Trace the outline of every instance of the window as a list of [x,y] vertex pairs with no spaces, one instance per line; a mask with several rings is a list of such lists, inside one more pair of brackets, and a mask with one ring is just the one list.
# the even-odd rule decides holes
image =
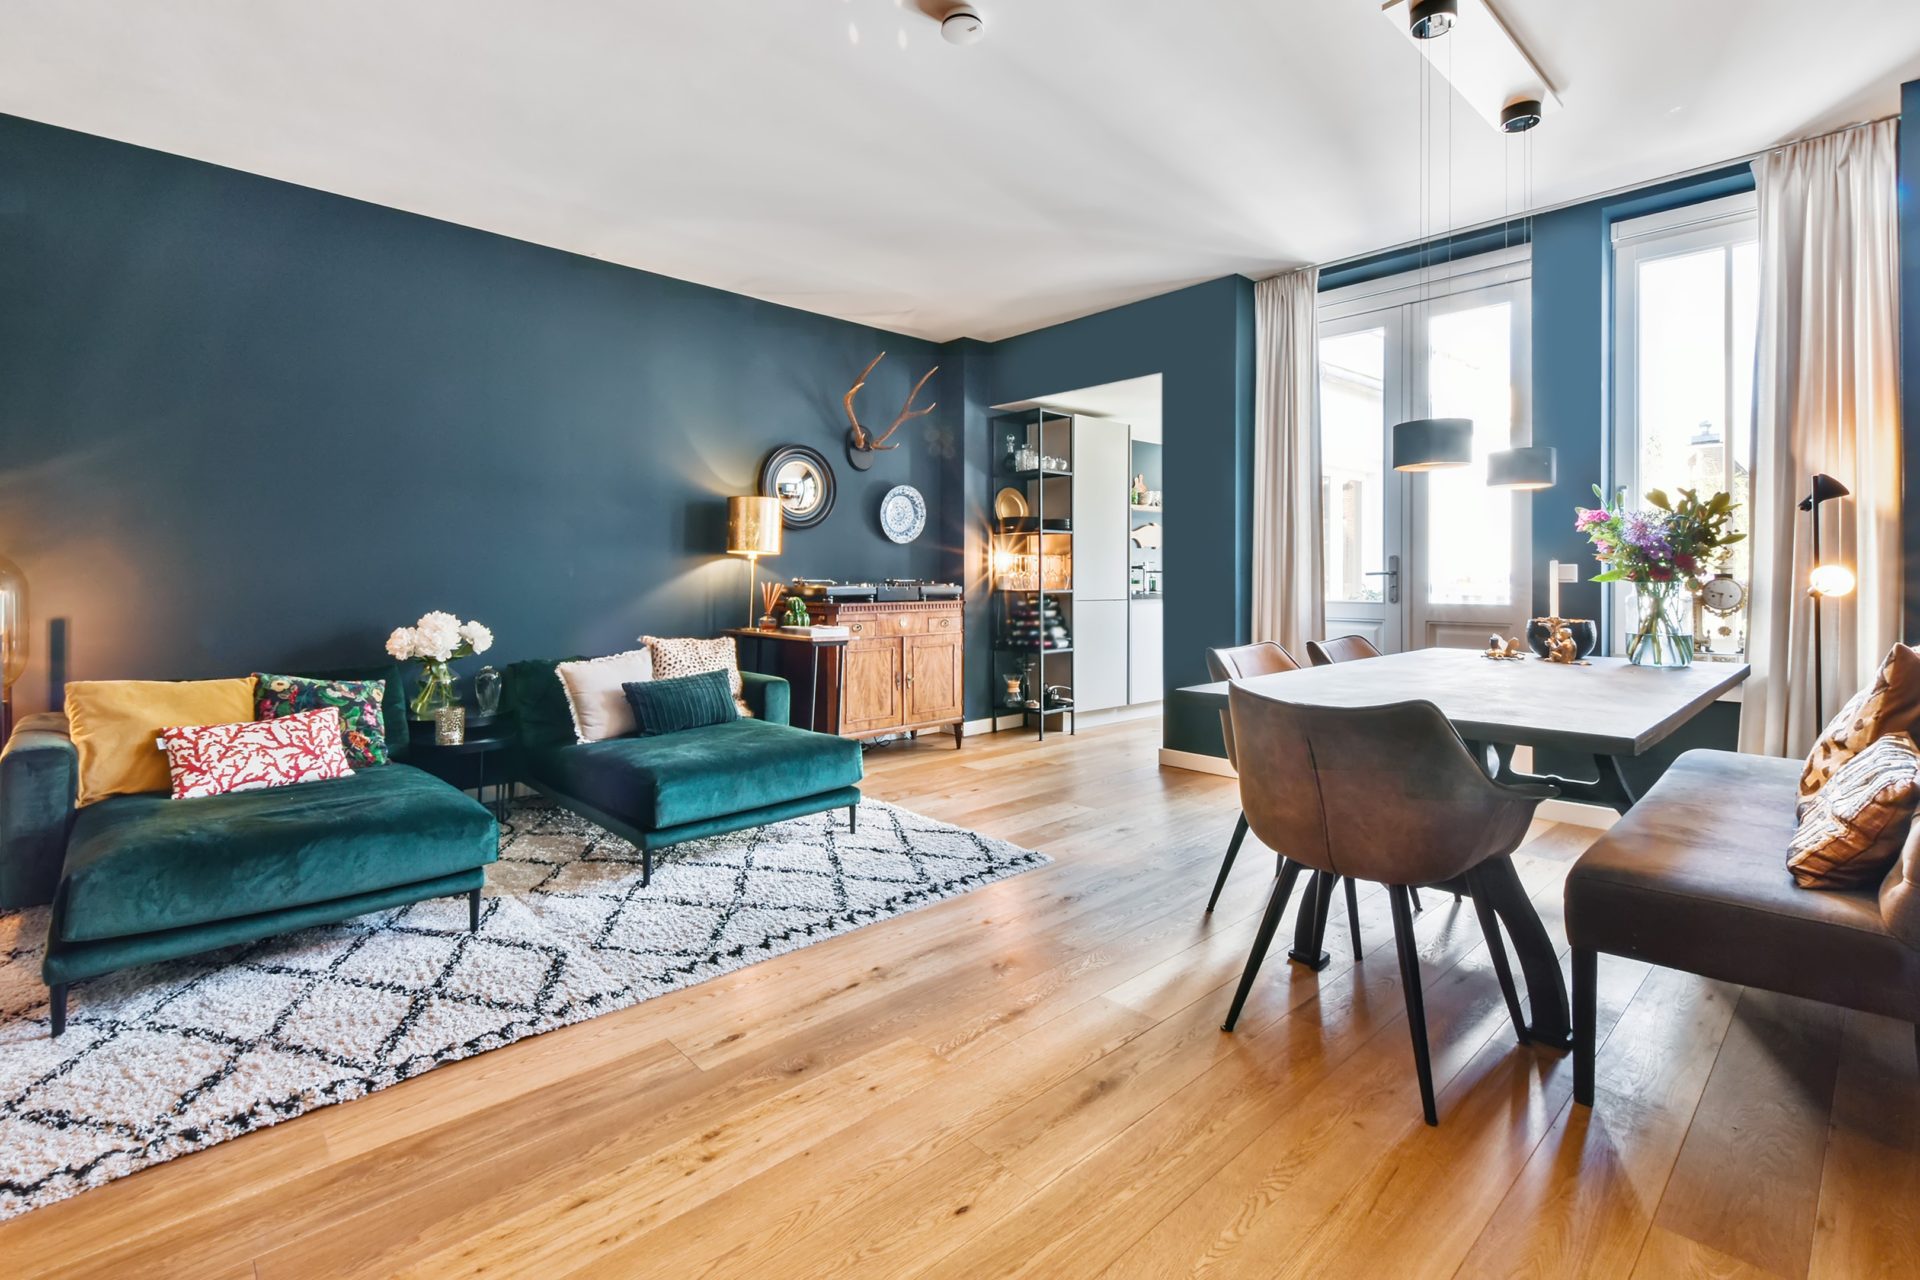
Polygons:
[[[1755,340],[1758,314],[1757,212],[1750,193],[1615,224],[1615,330],[1614,485],[1627,491],[1629,505],[1641,505],[1650,489],[1728,491],[1739,505],[1734,522],[1739,532],[1750,530]],[[1697,657],[1732,661],[1745,653],[1745,607],[1726,618],[1703,610],[1696,614]],[[1724,569],[1745,589],[1751,576],[1748,544],[1738,543]],[[1615,633],[1623,632],[1630,616],[1626,587],[1619,587],[1614,600]]]

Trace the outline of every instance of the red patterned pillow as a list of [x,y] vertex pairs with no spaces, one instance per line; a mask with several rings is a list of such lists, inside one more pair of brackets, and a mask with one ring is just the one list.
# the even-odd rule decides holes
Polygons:
[[168,755],[173,799],[200,797],[352,776],[343,743],[340,710],[332,706],[259,721],[164,729],[159,742]]

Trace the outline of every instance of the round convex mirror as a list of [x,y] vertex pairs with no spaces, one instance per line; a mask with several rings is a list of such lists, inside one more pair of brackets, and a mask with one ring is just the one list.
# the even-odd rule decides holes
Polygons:
[[831,511],[835,500],[835,479],[826,458],[819,451],[805,445],[786,445],[771,452],[763,465],[760,481],[760,494],[780,499],[785,527],[794,529],[809,528],[822,522]]

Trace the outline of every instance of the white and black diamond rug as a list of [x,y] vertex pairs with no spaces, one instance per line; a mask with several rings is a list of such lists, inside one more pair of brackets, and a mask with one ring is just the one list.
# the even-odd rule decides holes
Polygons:
[[422,903],[188,960],[124,971],[74,988],[66,1033],[51,1040],[39,964],[47,920],[45,909],[0,914],[0,1219],[321,1106],[355,1098],[446,1063],[651,998],[1041,866],[1050,858],[882,803],[867,800],[850,835],[844,809],[681,846],[656,857],[652,885],[641,888],[639,855],[631,845],[559,809],[520,804],[488,880],[481,930],[468,934],[464,898]]

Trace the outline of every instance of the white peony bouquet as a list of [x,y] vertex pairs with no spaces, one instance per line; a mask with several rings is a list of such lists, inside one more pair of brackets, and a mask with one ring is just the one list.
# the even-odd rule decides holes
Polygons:
[[450,661],[486,652],[493,645],[494,635],[485,625],[474,621],[462,622],[450,613],[435,611],[424,614],[412,627],[395,628],[386,642],[386,652],[397,661],[419,661],[422,665],[420,686],[410,705],[414,719],[431,719],[434,711],[453,704],[453,677],[446,664]]

